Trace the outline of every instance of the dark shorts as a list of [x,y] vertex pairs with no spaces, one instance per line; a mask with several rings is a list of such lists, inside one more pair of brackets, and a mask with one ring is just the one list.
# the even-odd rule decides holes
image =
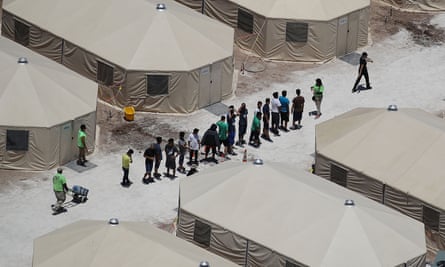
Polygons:
[[271,115],[272,119],[272,124],[279,124],[279,113],[273,112],[272,113],[272,117]]
[[228,141],[229,145],[233,145],[235,143],[234,139],[235,141],[235,132],[229,132]]
[[288,122],[289,120],[289,112],[280,112],[281,120],[282,121]]
[[229,145],[229,140],[226,138],[225,140],[221,140],[220,138],[220,144],[222,144],[226,147],[230,146]]
[[166,161],[165,167],[171,169],[175,169],[176,167],[176,162],[175,158],[167,158]]
[[155,169],[158,169],[160,166],[161,160],[155,160],[155,166],[154,164]]
[[150,161],[146,161],[145,163],[145,167],[146,173],[151,173],[151,172],[153,168],[153,162],[151,159]]
[[293,121],[300,121],[302,118],[302,113],[304,112],[294,112],[293,115]]

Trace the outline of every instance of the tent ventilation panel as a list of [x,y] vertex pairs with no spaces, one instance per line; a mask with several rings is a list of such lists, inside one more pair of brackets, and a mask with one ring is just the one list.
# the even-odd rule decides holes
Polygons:
[[27,58],[25,57],[20,57],[17,62],[19,64],[27,64],[28,62]]
[[166,5],[162,3],[160,3],[156,5],[156,9],[159,11],[164,11],[166,9]]
[[112,218],[109,220],[109,224],[112,225],[118,225],[119,224],[119,220],[116,218]]
[[355,206],[355,204],[353,200],[349,199],[345,200],[345,201],[344,205],[347,206]]
[[397,105],[392,104],[388,106],[387,110],[390,111],[397,111],[398,109]]

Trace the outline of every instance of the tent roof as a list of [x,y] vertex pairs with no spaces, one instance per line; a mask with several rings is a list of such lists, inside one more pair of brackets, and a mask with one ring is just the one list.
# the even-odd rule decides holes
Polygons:
[[182,240],[147,223],[137,222],[121,222],[117,225],[111,225],[104,221],[82,220],[56,230],[38,238],[34,242],[33,267],[41,267],[64,266],[68,267],[83,266],[133,267],[148,266],[172,266],[195,267],[202,261],[207,261],[213,266],[237,266],[237,265],[196,246],[186,241]]
[[[87,79],[59,64],[13,42],[0,36],[0,125],[4,126],[29,127],[51,127],[90,113],[96,110],[97,84]],[[28,59],[28,64],[17,64],[19,57],[24,57]]]
[[[261,166],[236,162],[228,162],[214,167],[211,172],[200,173],[180,182],[180,197],[181,209],[220,226],[299,262],[311,266],[351,266],[351,262],[355,264],[360,261],[360,266],[394,266],[426,253],[425,241],[423,224],[360,195],[309,173],[299,171],[292,165],[276,163],[267,163]],[[344,203],[347,198],[355,201],[355,207],[346,207]]]
[[357,108],[316,126],[316,147],[318,153],[341,164],[382,182],[437,207],[445,210],[445,200],[443,196],[445,192],[445,172],[442,167],[442,162],[445,157],[445,120],[419,109],[400,109],[396,111],[388,111],[382,108]]
[[[24,0],[4,0],[3,9],[78,46],[128,70],[175,71],[189,71],[229,57],[233,55],[233,42],[234,30],[220,22],[211,19],[171,0],[133,0],[129,1],[115,0],[36,0],[32,1]],[[156,10],[156,4],[163,2],[166,6],[166,10],[162,11]]]
[[301,20],[328,21],[343,16],[347,14],[370,6],[370,0],[302,0],[298,1],[294,0],[269,0],[265,1],[251,0],[229,0],[264,17]]

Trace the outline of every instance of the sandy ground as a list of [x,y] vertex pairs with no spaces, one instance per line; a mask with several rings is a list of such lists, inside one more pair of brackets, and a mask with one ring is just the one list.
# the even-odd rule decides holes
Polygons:
[[[441,46],[441,32],[445,27],[445,14],[439,14],[434,16],[416,13],[409,19],[402,20],[403,15],[388,18],[382,25],[382,19],[389,14],[388,7],[374,4],[369,45],[356,52],[366,51],[375,62],[369,64],[370,79],[374,89],[351,95],[351,90],[357,71],[357,65],[338,58],[322,65],[268,62],[263,62],[252,57],[247,59],[256,67],[265,71],[255,73],[247,72],[243,75],[236,71],[237,88],[234,96],[222,103],[237,106],[244,102],[248,105],[250,121],[257,101],[270,97],[273,91],[288,90],[290,98],[294,97],[295,88],[301,88],[307,101],[301,130],[283,133],[281,137],[275,137],[273,143],[264,142],[259,150],[247,146],[249,159],[262,158],[265,162],[284,161],[293,163],[308,171],[313,162],[315,125],[356,107],[386,107],[390,104],[406,107],[420,108],[442,117],[445,111],[445,92],[443,88],[445,81],[445,46]],[[98,107],[98,125],[97,142],[94,153],[87,158],[98,167],[80,173],[65,167],[65,172],[69,185],[81,185],[90,189],[89,201],[69,208],[67,213],[56,216],[51,215],[50,206],[55,200],[52,191],[51,178],[56,170],[40,172],[22,172],[0,171],[0,212],[1,216],[0,233],[0,267],[32,266],[33,239],[79,219],[109,220],[112,216],[124,220],[151,222],[171,232],[170,224],[175,220],[178,201],[179,181],[186,178],[182,176],[174,180],[165,178],[147,186],[140,183],[144,170],[142,152],[146,145],[154,141],[154,136],[161,135],[166,139],[170,137],[177,138],[179,130],[189,132],[196,127],[201,129],[201,134],[214,122],[218,121],[218,115],[204,110],[184,115],[137,113],[134,122],[125,122],[121,111],[100,103]],[[322,78],[326,89],[322,107],[323,114],[319,120],[307,116],[307,112],[315,109],[310,97],[310,87],[316,78]],[[121,176],[120,157],[130,147],[136,150],[129,178],[135,182],[129,189],[120,187]],[[237,51],[236,69],[246,58],[246,54]],[[200,165],[200,171],[211,171],[211,165]],[[241,160],[241,152],[231,160]],[[421,34],[416,34],[416,28],[421,28]],[[425,29],[435,33],[430,36]]]

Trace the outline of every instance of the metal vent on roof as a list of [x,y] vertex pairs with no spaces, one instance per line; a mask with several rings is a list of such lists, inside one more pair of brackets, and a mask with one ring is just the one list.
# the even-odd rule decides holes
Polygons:
[[119,220],[116,218],[112,218],[109,220],[109,224],[112,225],[118,225],[119,224]]
[[163,3],[159,3],[156,5],[156,9],[159,11],[162,11],[166,9],[166,5]]
[[17,62],[17,63],[22,64],[27,64],[28,62],[27,58],[25,57],[20,57]]
[[355,204],[353,200],[349,199],[345,200],[345,201],[344,205],[347,206],[355,206]]
[[254,160],[253,163],[255,165],[263,165],[263,160],[258,158]]
[[210,267],[209,263],[206,261],[202,261],[201,263],[200,261],[199,267]]
[[388,106],[387,110],[390,111],[397,111],[398,109],[397,105],[392,104]]

